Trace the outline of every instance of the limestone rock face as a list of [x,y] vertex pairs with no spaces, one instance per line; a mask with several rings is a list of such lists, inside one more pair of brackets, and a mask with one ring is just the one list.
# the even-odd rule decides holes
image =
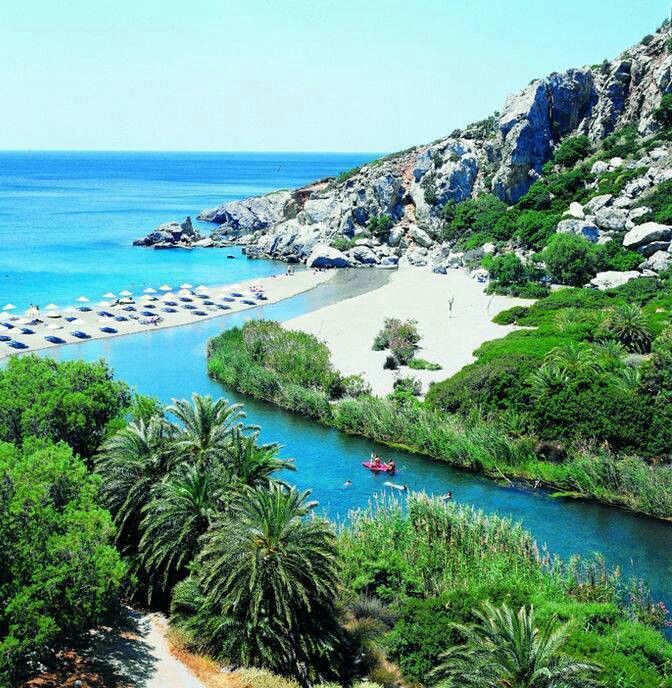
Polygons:
[[183,222],[179,223],[175,221],[161,224],[154,230],[144,237],[134,241],[132,245],[150,247],[169,248],[183,246],[190,246],[199,242],[202,238],[200,234],[193,226],[191,218],[188,215]]
[[[540,78],[506,100],[501,112],[435,141],[383,157],[337,178],[319,180],[298,189],[230,202],[202,212],[198,218],[219,224],[211,234],[216,246],[230,241],[249,245],[247,254],[291,261],[306,261],[317,245],[329,245],[335,238],[360,239],[369,237],[369,228],[385,217],[390,230],[379,233],[380,245],[368,246],[377,260],[394,255],[415,264],[427,259],[422,250],[433,254],[442,225],[441,208],[449,201],[459,202],[484,193],[492,193],[507,203],[517,202],[543,173],[543,168],[565,137],[585,134],[594,143],[627,124],[633,124],[642,135],[654,134],[659,126],[653,115],[664,93],[672,92],[672,56],[666,48],[667,33],[661,30],[648,45],[639,44],[600,68],[582,67]],[[637,232],[636,201],[650,189],[672,177],[672,158],[667,145],[660,145],[637,161],[614,158],[594,162],[593,173],[598,176],[616,169],[644,168],[642,174],[629,182],[619,196],[601,195],[582,206],[574,202],[557,230],[574,232],[595,242],[622,231]],[[650,238],[629,244],[636,247],[667,239]],[[352,256],[353,264],[367,264]],[[156,240],[170,242],[164,234]]]

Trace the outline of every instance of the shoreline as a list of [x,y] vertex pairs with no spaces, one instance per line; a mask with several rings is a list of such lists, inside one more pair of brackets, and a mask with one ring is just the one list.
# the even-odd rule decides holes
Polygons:
[[[309,291],[333,278],[337,271],[332,270],[321,272],[309,270],[300,270],[290,275],[284,274],[207,287],[208,297],[216,305],[226,305],[227,310],[220,309],[213,305],[197,311],[205,315],[196,315],[197,305],[193,310],[185,308],[174,290],[163,295],[159,292],[150,296],[144,294],[133,299],[132,303],[106,306],[85,304],[92,309],[87,312],[78,311],[74,305],[59,311],[45,309],[39,316],[40,324],[32,325],[30,315],[15,316],[3,311],[0,322],[12,324],[12,329],[0,326],[0,334],[16,339],[26,344],[28,348],[12,349],[6,341],[0,342],[0,362],[15,356],[99,340],[186,326],[263,306],[268,306]],[[139,309],[153,303],[162,320],[155,324],[129,318],[124,321],[115,321],[116,316],[129,317],[129,312],[123,309],[128,305]],[[172,298],[183,307],[175,309],[176,313],[165,313],[158,307]],[[262,287],[266,300],[253,299],[248,293],[252,285]],[[243,297],[226,297],[234,300],[224,302],[222,297],[215,293],[223,290],[234,291]],[[79,339],[72,335],[73,330],[87,332],[88,337]],[[52,343],[43,338],[50,335],[60,338],[62,342]],[[80,322],[67,322],[63,314],[67,311],[69,317],[76,316]],[[21,327],[28,327],[34,333],[26,335],[20,332]],[[103,319],[99,314],[101,309],[114,315]],[[192,301],[199,303],[196,289],[192,289]],[[116,332],[102,332],[100,326],[113,328]],[[49,317],[49,312],[59,312],[61,317]]]

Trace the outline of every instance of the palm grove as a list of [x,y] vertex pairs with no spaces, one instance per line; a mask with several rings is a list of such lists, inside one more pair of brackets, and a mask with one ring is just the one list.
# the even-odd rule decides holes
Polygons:
[[260,667],[299,685],[351,684],[365,678],[373,685],[387,688],[405,682],[450,685],[583,686],[593,685],[669,686],[672,648],[658,630],[665,622],[665,609],[653,602],[640,584],[624,580],[597,561],[565,563],[547,556],[517,524],[464,507],[439,503],[422,495],[412,496],[405,508],[394,502],[375,503],[367,510],[351,514],[348,525],[338,528],[314,514],[314,501],[285,482],[294,464],[279,457],[279,446],[260,443],[258,429],[247,425],[242,407],[198,396],[163,407],[152,399],[132,395],[124,383],[114,380],[106,365],[25,357],[11,361],[0,374],[0,559],[0,685],[16,685],[100,623],[111,623],[122,601],[167,610],[186,647],[236,667]]

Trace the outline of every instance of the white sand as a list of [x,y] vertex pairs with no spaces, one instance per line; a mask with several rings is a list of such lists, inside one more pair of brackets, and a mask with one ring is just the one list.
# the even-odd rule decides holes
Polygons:
[[[73,330],[87,333],[91,339],[120,336],[141,332],[151,332],[157,329],[187,325],[197,322],[223,316],[259,306],[269,305],[311,289],[334,276],[334,271],[320,272],[301,270],[290,276],[286,274],[236,283],[236,293],[247,294],[227,303],[222,297],[232,291],[229,284],[209,287],[210,298],[206,299],[195,297],[188,305],[198,306],[195,310],[187,309],[176,292],[166,297],[159,293],[155,294],[158,300],[150,301],[139,295],[134,295],[136,311],[125,311],[123,305],[100,307],[93,303],[79,304],[93,308],[90,312],[58,310],[62,317],[56,318],[47,317],[50,311],[42,309],[39,318],[43,323],[35,325],[17,322],[15,313],[0,313],[0,323],[8,323],[14,326],[10,329],[0,325],[0,335],[8,336],[27,345],[27,349],[13,349],[5,342],[0,342],[0,359],[16,354],[86,341],[72,336]],[[102,309],[116,316],[139,315],[139,320],[129,319],[120,323],[113,318],[102,318],[98,314]],[[163,319],[157,324],[142,323],[141,319],[148,320],[145,316],[140,315],[144,310],[156,312]],[[259,301],[247,293],[251,285],[259,285],[268,299]],[[167,313],[163,311],[165,300],[178,302],[177,313]],[[202,306],[203,300],[210,300],[217,304],[229,306],[231,310],[222,310],[214,306]],[[50,335],[61,338],[65,344],[53,344],[44,339]],[[29,327],[35,333],[26,335],[21,333],[20,327]],[[78,317],[83,323],[66,322],[65,317]],[[117,333],[103,333],[100,327],[112,327]],[[20,314],[21,320],[32,321],[30,317]],[[146,310],[146,304],[154,304],[156,308]],[[243,300],[253,300],[254,304],[244,304]],[[203,315],[195,315],[196,310],[207,313]]]
[[[474,360],[472,353],[485,341],[502,337],[516,328],[493,324],[491,319],[499,312],[515,305],[529,305],[529,300],[486,295],[482,285],[459,270],[450,271],[447,275],[434,274],[427,268],[401,268],[392,275],[389,283],[378,289],[288,321],[283,325],[289,329],[299,329],[313,334],[329,345],[335,367],[345,375],[361,373],[371,385],[374,393],[380,395],[390,393],[397,375],[411,375],[421,380],[424,395],[430,382],[446,379]],[[382,369],[389,351],[372,351],[372,344],[386,317],[417,320],[421,338],[416,356],[439,364],[443,369],[436,371],[413,370],[403,366],[399,372]],[[450,317],[448,299],[454,295],[453,313]]]

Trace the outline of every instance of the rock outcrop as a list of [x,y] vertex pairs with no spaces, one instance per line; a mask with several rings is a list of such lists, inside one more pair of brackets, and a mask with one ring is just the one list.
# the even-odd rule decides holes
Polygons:
[[190,217],[186,217],[182,224],[175,221],[166,223],[160,225],[146,236],[134,241],[133,245],[160,249],[186,247],[191,247],[195,245],[207,246],[214,245],[214,241],[209,238],[203,238],[195,227],[194,228]]

